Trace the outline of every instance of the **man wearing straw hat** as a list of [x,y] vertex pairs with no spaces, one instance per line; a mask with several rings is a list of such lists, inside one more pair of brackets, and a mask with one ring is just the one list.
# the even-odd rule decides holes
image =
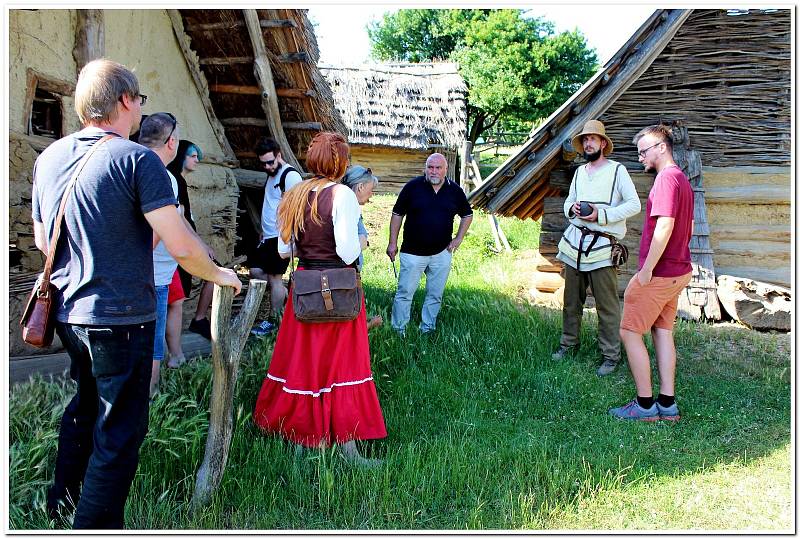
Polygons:
[[565,288],[562,313],[563,327],[559,349],[551,355],[554,360],[563,360],[580,346],[580,329],[584,305],[589,286],[595,299],[598,321],[598,344],[603,361],[596,373],[602,377],[614,371],[620,360],[619,324],[621,316],[617,283],[617,271],[612,261],[611,252],[613,243],[624,238],[626,231],[626,219],[640,212],[641,204],[632,181],[625,167],[606,157],[613,152],[613,143],[606,134],[604,124],[596,119],[586,122],[581,132],[573,137],[572,144],[576,151],[588,162],[576,169],[563,210],[570,223],[558,245],[559,251],[557,258],[564,263]]

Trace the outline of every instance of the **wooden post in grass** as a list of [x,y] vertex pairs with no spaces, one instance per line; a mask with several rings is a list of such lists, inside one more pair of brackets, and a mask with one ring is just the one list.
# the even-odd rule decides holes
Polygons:
[[192,508],[198,508],[207,504],[220,484],[226,464],[233,428],[233,399],[241,354],[254,321],[267,284],[265,280],[250,280],[244,303],[238,316],[231,321],[232,306],[234,291],[232,287],[214,285],[211,319],[211,332],[213,375],[213,382],[210,406],[210,419],[204,459],[198,473],[192,504]]

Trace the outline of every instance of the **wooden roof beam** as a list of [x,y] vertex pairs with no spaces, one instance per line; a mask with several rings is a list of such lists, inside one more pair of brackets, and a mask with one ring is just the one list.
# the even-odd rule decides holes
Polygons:
[[285,161],[295,168],[303,171],[285,135],[281,120],[273,77],[258,15],[256,9],[246,9],[242,11],[254,53],[254,72],[262,92],[262,105],[268,125],[269,131],[281,148],[281,152]]
[[[240,118],[230,118],[222,119],[221,122],[225,127],[270,127],[269,123],[266,119],[258,118],[251,118],[244,117]],[[283,122],[283,129],[322,131],[322,124],[319,122]]]
[[[209,86],[210,91],[214,93],[223,93],[245,95],[261,95],[261,90],[259,86],[245,85],[221,84],[213,84]],[[293,98],[312,98],[317,97],[317,92],[312,89],[277,88],[276,93],[278,97]]]
[[218,119],[211,103],[207,80],[200,69],[197,56],[191,48],[189,43],[189,39],[184,29],[182,17],[179,10],[169,9],[167,13],[171,21],[174,32],[188,69],[196,87],[210,124],[226,158],[232,161],[236,161],[236,157],[225,134],[224,129]]
[[[209,32],[219,30],[229,30],[239,28],[245,26],[244,21],[222,21],[224,22],[190,24],[185,28],[190,32]],[[292,20],[287,20],[261,20],[259,25],[263,28],[297,28],[296,22]]]
[[242,56],[240,57],[208,57],[200,59],[199,62],[200,65],[219,65],[242,64],[248,64],[253,62],[254,58],[251,56]]

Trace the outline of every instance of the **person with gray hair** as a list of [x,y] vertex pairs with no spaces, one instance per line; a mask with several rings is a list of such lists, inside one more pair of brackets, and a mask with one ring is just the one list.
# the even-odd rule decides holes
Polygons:
[[[53,485],[47,491],[46,507],[49,518],[59,521],[74,510],[73,529],[114,529],[123,527],[125,503],[137,468],[140,448],[148,427],[148,390],[154,346],[156,301],[152,260],[152,233],[157,233],[172,256],[192,274],[241,291],[241,283],[233,271],[215,266],[208,258],[203,245],[187,232],[174,208],[176,201],[164,166],[155,153],[127,139],[139,125],[147,96],[141,93],[136,77],[124,65],[105,59],[89,62],[80,72],[75,92],[75,109],[85,128],[52,143],[35,161],[32,195],[32,215],[35,244],[45,254],[57,247],[51,278],[54,288],[55,329],[71,360],[70,375],[78,386],[61,419]],[[51,245],[56,218],[63,198],[65,207],[58,245]],[[91,154],[98,143],[104,146]]]
[[[403,240],[399,255],[400,261],[400,273],[391,316],[392,328],[401,336],[405,336],[405,328],[410,319],[411,304],[422,274],[426,274],[426,292],[419,329],[421,333],[428,334],[434,331],[454,253],[461,244],[472,221],[472,210],[461,187],[446,176],[447,170],[447,161],[443,154],[433,153],[427,158],[423,175],[414,178],[404,185],[392,210],[388,244],[386,253],[393,262],[398,253],[397,241],[400,229],[403,224]],[[456,237],[452,235],[455,215],[461,217]]]
[[[379,179],[373,174],[371,169],[358,165],[351,165],[347,170],[342,180],[342,184],[348,186],[353,190],[360,205],[362,206],[369,202],[375,187],[379,184]],[[362,251],[359,256],[357,268],[360,272],[363,267],[364,258],[363,251],[369,246],[368,237],[368,232],[363,221],[363,216],[360,216],[358,223],[358,235]],[[383,319],[379,314],[369,319],[367,325],[368,329],[382,325]]]

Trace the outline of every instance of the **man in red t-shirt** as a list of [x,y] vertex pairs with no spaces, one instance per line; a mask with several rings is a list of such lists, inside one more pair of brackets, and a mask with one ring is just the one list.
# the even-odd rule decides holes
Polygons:
[[[689,246],[693,226],[694,194],[687,177],[675,163],[672,153],[673,140],[670,129],[661,124],[643,129],[634,138],[640,161],[647,170],[655,170],[657,175],[648,197],[639,254],[639,270],[631,279],[624,294],[623,316],[620,326],[620,336],[627,354],[629,366],[636,385],[637,398],[623,406],[608,410],[613,416],[623,419],[653,421],[661,419],[678,421],[679,414],[674,395],[676,360],[673,332],[678,296],[691,279],[692,269]],[[659,373],[660,391],[657,399],[653,398],[650,361],[642,336],[649,331],[652,335]]]

